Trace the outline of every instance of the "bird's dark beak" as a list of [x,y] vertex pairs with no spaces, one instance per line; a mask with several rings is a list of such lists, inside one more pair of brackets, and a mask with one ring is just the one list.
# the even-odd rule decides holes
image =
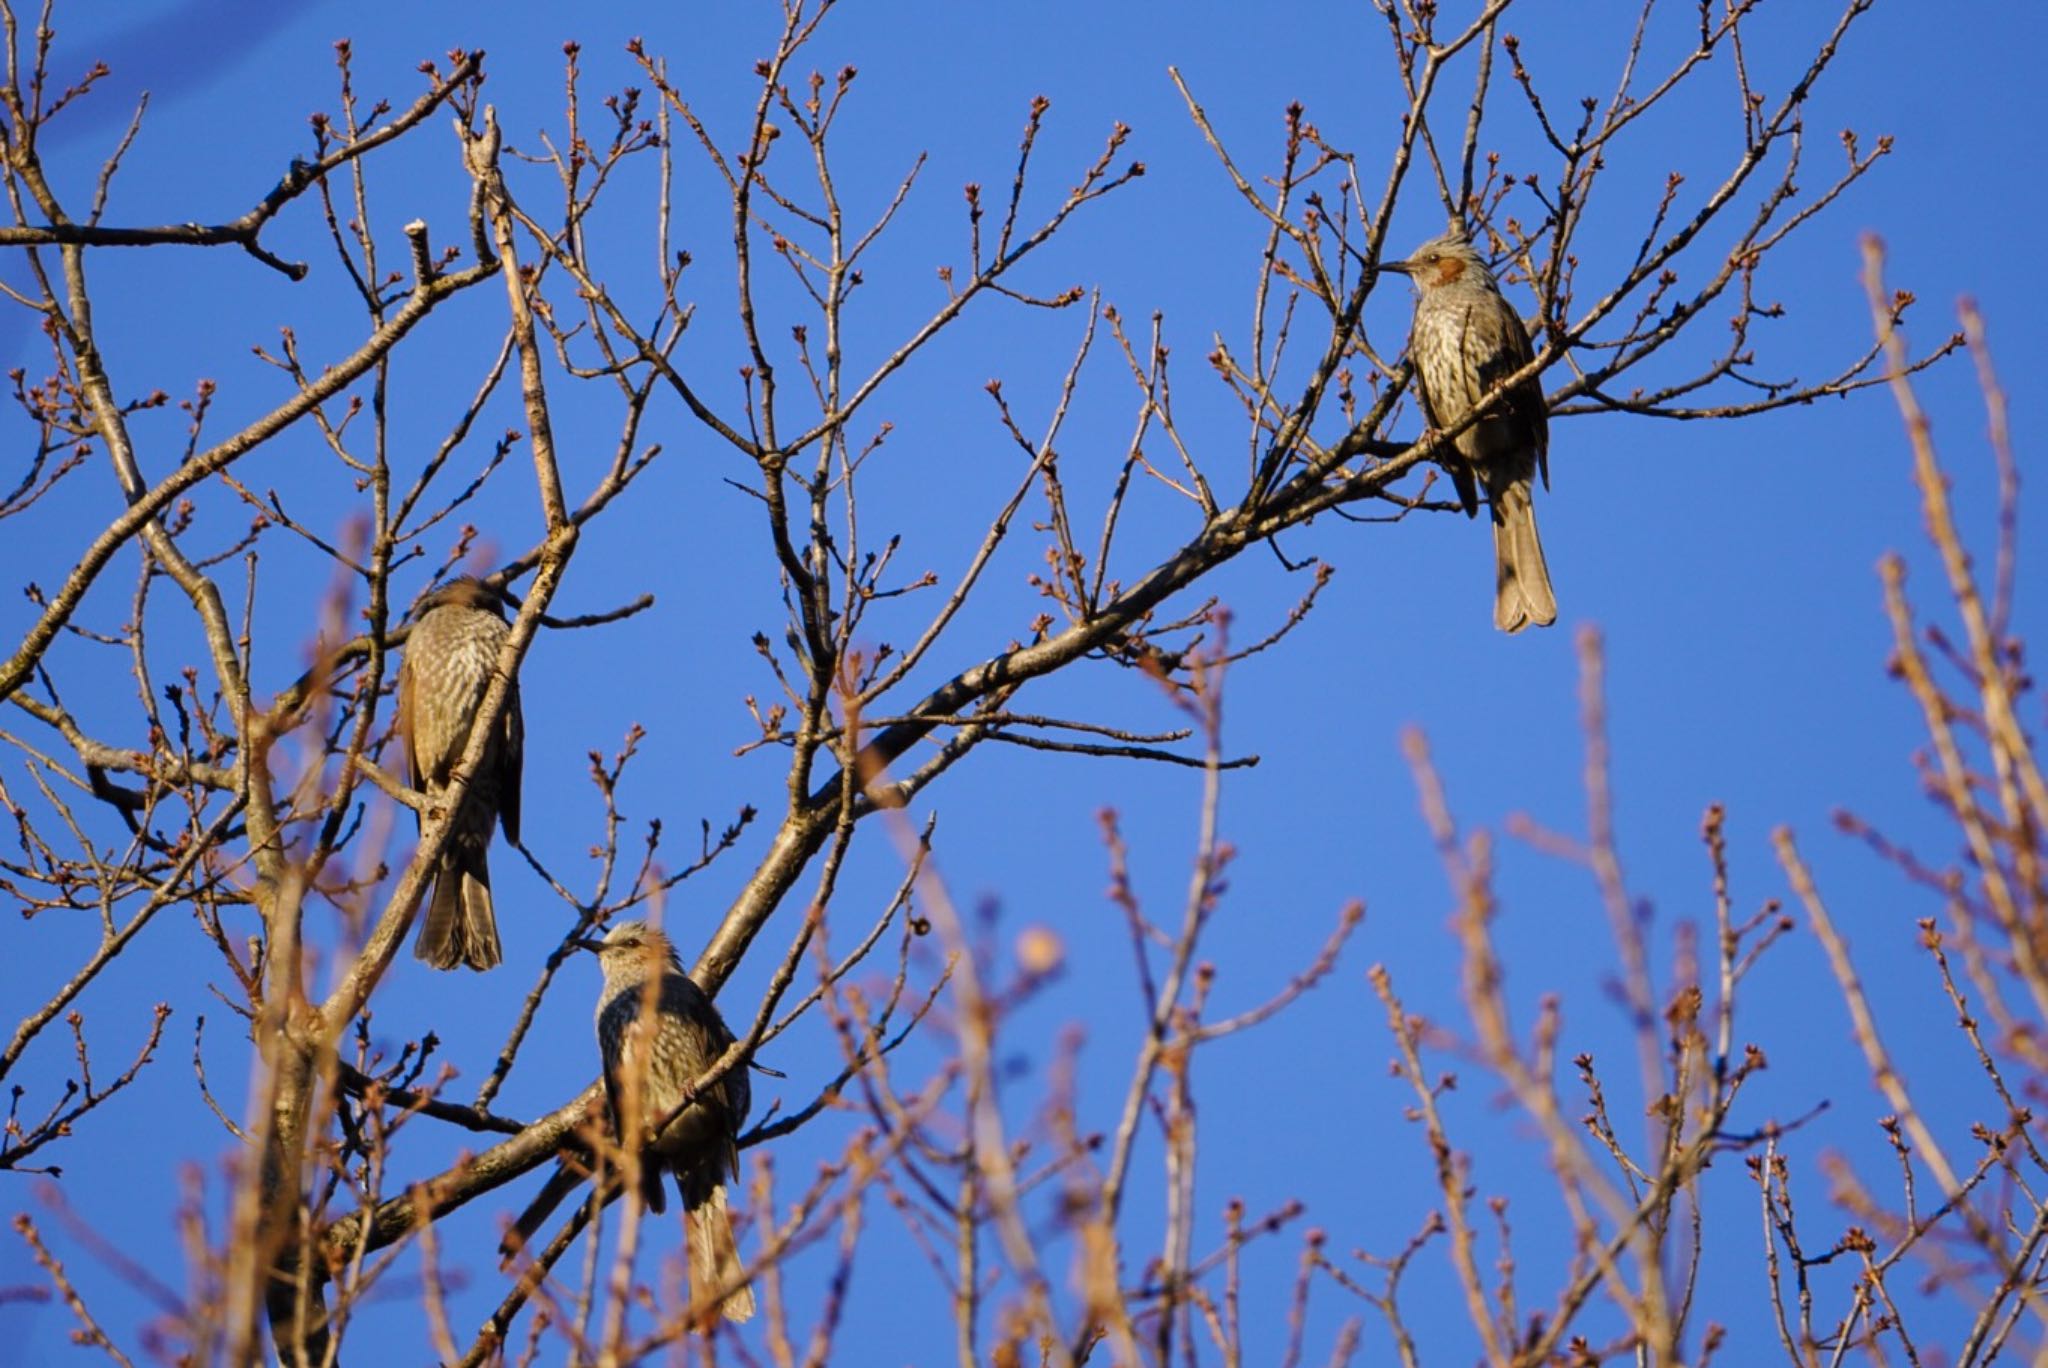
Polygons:
[[1383,261],[1378,264],[1378,271],[1385,273],[1391,273],[1412,277],[1413,273],[1412,264],[1404,259],[1395,261]]
[[571,943],[578,948],[595,953],[602,953],[606,947],[603,941],[599,939],[585,936],[574,938]]

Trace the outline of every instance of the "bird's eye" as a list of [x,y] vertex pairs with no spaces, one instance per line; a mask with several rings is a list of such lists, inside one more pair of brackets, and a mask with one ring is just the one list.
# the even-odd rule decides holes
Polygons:
[[1440,254],[1431,251],[1425,258],[1425,262],[1432,264],[1440,261]]

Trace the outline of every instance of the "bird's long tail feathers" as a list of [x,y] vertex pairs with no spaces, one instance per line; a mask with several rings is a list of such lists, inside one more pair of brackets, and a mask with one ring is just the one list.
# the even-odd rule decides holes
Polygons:
[[1497,579],[1495,617],[1496,628],[1511,634],[1529,625],[1550,626],[1556,620],[1556,604],[1535,520],[1530,478],[1524,477],[1509,482],[1492,491],[1493,522]]
[[737,1323],[749,1320],[755,1314],[755,1299],[736,1247],[723,1183],[713,1187],[708,1198],[686,1210],[685,1219],[693,1299],[729,1287],[719,1308],[725,1319]]
[[460,848],[459,837],[451,841],[435,880],[428,907],[415,943],[415,956],[442,971],[463,965],[481,972],[501,963],[502,953],[495,919],[485,852]]

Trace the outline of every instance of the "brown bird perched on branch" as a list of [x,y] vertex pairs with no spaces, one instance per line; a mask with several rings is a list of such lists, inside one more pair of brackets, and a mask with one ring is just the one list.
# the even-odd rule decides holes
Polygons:
[[[1497,384],[1532,361],[1533,349],[1520,317],[1467,239],[1455,231],[1422,244],[1406,261],[1382,262],[1379,269],[1408,276],[1418,290],[1409,347],[1425,417],[1432,429],[1442,431],[1462,423]],[[1556,620],[1556,605],[1533,512],[1533,478],[1540,472],[1547,488],[1547,409],[1539,379],[1530,375],[1498,397],[1488,415],[1456,435],[1444,460],[1467,516],[1477,516],[1479,484],[1483,483],[1492,512],[1497,579],[1495,626],[1512,634],[1531,624],[1549,626]]]
[[736,1040],[709,998],[685,973],[671,944],[658,929],[631,920],[614,925],[602,941],[580,942],[597,953],[604,977],[595,1019],[613,1131],[623,1144],[644,1142],[640,1176],[641,1201],[654,1214],[665,1210],[662,1176],[671,1173],[682,1197],[693,1301],[724,1291],[719,1309],[726,1319],[740,1323],[754,1315],[755,1301],[735,1245],[724,1182],[738,1175],[737,1137],[750,1107],[751,1091],[744,1058],[685,1106],[686,1091]]
[[[398,730],[406,749],[413,789],[439,805],[469,740],[474,717],[485,696],[510,629],[500,596],[477,580],[465,576],[426,592],[415,604],[398,683]],[[486,743],[459,810],[446,816],[452,824],[415,945],[416,956],[439,970],[464,965],[480,971],[495,967],[502,959],[491,894],[487,854],[493,826],[501,822],[508,839],[518,841],[523,725],[516,683],[512,682],[501,717]]]

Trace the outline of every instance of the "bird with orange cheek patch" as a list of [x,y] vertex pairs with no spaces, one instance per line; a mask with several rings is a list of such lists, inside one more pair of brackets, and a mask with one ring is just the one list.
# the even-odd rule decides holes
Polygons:
[[[1462,424],[1498,383],[1530,363],[1534,352],[1522,321],[1477,253],[1460,233],[1453,232],[1421,245],[1407,260],[1381,263],[1379,269],[1408,276],[1418,291],[1409,347],[1424,415],[1431,428],[1440,431]],[[1510,634],[1530,625],[1549,626],[1556,620],[1556,605],[1533,511],[1533,481],[1540,472],[1547,488],[1547,410],[1540,381],[1531,375],[1496,398],[1487,415],[1457,434],[1443,460],[1468,516],[1477,516],[1479,485],[1484,486],[1491,509],[1497,574],[1495,625]]]
[[629,920],[614,925],[603,939],[577,942],[598,955],[604,980],[595,1019],[613,1133],[622,1144],[642,1144],[641,1197],[649,1211],[664,1212],[663,1174],[671,1174],[683,1200],[691,1295],[709,1302],[704,1320],[746,1321],[755,1313],[755,1299],[735,1245],[725,1185],[739,1176],[736,1139],[751,1107],[746,1060],[694,1097],[690,1087],[736,1040],[706,993],[683,970],[671,942],[656,927]]

